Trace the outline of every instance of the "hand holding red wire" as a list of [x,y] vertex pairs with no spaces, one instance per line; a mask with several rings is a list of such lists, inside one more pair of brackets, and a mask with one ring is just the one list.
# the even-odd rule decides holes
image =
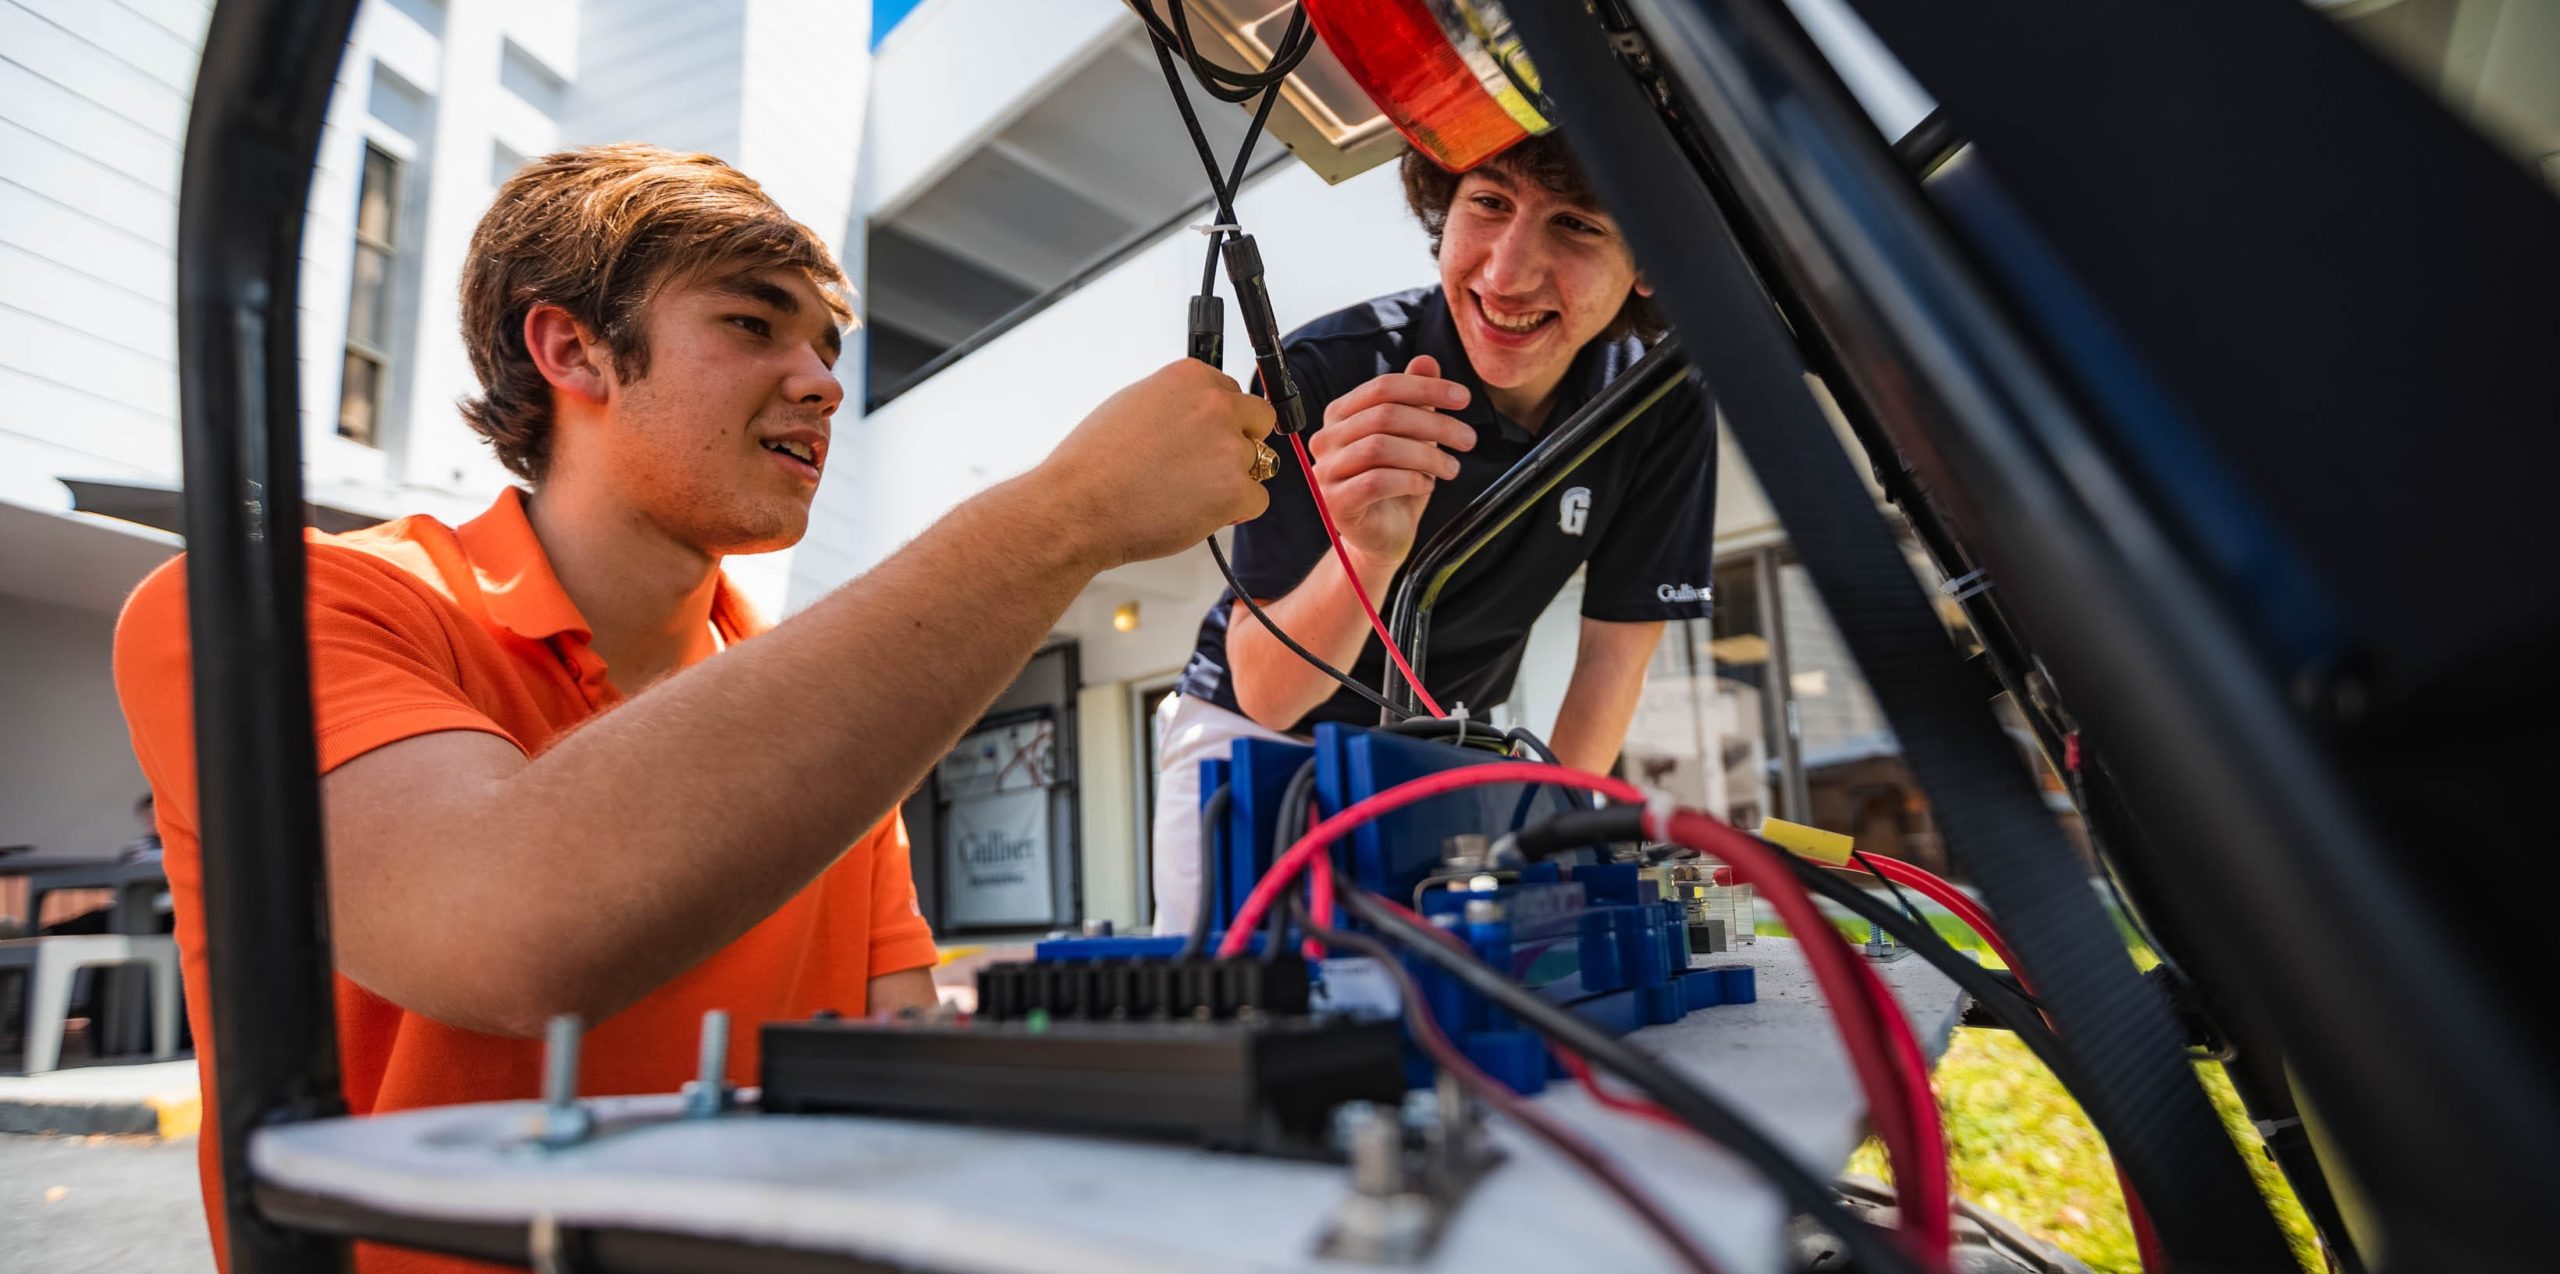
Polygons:
[[[1423,510],[1438,480],[1456,476],[1458,462],[1442,448],[1469,449],[1474,445],[1474,430],[1437,410],[1463,406],[1470,395],[1465,386],[1439,378],[1436,359],[1418,355],[1403,374],[1379,375],[1329,404],[1312,453],[1301,434],[1289,437],[1324,530],[1366,619],[1416,701],[1436,717],[1448,715],[1430,695],[1385,626],[1369,594],[1325,490],[1330,481],[1355,501],[1345,515],[1356,519],[1368,556],[1400,559],[1411,546]],[[1332,467],[1330,476],[1319,471],[1320,463]]]

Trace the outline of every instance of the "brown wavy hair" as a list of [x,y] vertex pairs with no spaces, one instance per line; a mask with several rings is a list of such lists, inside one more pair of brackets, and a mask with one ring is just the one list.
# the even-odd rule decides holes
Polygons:
[[[1598,210],[1600,204],[1578,162],[1573,158],[1560,132],[1552,131],[1520,141],[1483,164],[1534,184],[1568,202]],[[1426,231],[1435,261],[1439,255],[1452,201],[1465,174],[1449,172],[1417,150],[1405,151],[1399,169],[1407,205]],[[1619,312],[1600,337],[1612,341],[1633,333],[1649,344],[1659,339],[1669,328],[1653,301],[1631,290]]]
[[483,392],[459,404],[464,418],[509,469],[529,482],[540,482],[547,466],[553,417],[550,386],[532,360],[524,338],[525,317],[535,305],[557,305],[604,342],[617,376],[629,382],[645,376],[649,360],[644,320],[648,303],[671,281],[715,269],[797,269],[808,273],[840,324],[852,318],[845,276],[820,236],[787,215],[756,182],[714,156],[625,142],[557,152],[525,165],[503,185],[472,236],[461,282],[461,334]]

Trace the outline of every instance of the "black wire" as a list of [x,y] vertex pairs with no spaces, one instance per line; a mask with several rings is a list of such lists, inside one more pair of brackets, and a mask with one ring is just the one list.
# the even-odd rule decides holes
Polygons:
[[1789,1204],[1839,1239],[1850,1251],[1858,1269],[1875,1274],[1918,1274],[1917,1267],[1896,1239],[1847,1212],[1829,1185],[1795,1162],[1787,1153],[1720,1099],[1657,1061],[1545,1000],[1469,954],[1461,953],[1336,875],[1336,890],[1343,908],[1373,930],[1448,973],[1550,1039],[1623,1078],[1705,1136],[1723,1146],[1776,1185]]
[[1862,851],[1852,848],[1848,855],[1871,875],[1885,884],[1903,911],[1915,921],[1927,926],[1927,920],[1907,896],[1897,883],[1875,866]]
[[[1232,181],[1222,178],[1212,150],[1173,65],[1167,46],[1172,43],[1159,29],[1153,46],[1169,89],[1209,181],[1217,218],[1222,225],[1234,224],[1233,185],[1240,182],[1254,144],[1277,96],[1276,81],[1254,116],[1234,165]],[[1236,576],[1214,536],[1208,542],[1212,556],[1235,597],[1276,640],[1306,663],[1400,721],[1412,716],[1369,687],[1349,677],[1289,636],[1255,601]],[[1201,295],[1213,295],[1219,245],[1226,231],[1212,231],[1204,265]],[[1294,34],[1305,25],[1303,10],[1289,28]],[[1153,29],[1158,23],[1141,7],[1141,12]],[[1177,22],[1181,21],[1179,0],[1174,3]],[[1194,74],[1207,75],[1195,62]]]
[[2039,1011],[2040,1006],[2025,991],[1998,978],[1965,953],[1957,950],[1930,926],[1896,912],[1863,889],[1836,876],[1827,868],[1779,850],[1785,864],[1808,888],[1879,927],[1945,974],[2003,1025],[2015,1030],[2059,1078],[2067,1078],[2070,1066]]
[[[1163,40],[1156,40],[1152,45],[1162,74],[1209,182],[1213,219],[1221,225],[1235,224],[1231,185],[1221,180],[1212,149],[1175,68],[1172,56]],[[1214,296],[1219,249],[1226,232],[1214,229],[1208,235],[1199,296]],[[1263,116],[1256,114],[1256,128]],[[1251,139],[1249,135],[1246,150],[1250,151]]]
[[[1804,886],[1881,928],[1948,977],[2004,1026],[2014,1031],[2068,1089],[2076,1069],[2041,1014],[2041,1005],[2021,988],[1997,976],[1951,944],[1930,925],[1892,910],[1865,890],[1835,875],[1832,870],[1774,845],[1770,849]],[[1620,804],[1604,810],[1560,815],[1520,832],[1524,852],[1533,858],[1562,846],[1636,836],[1641,825],[1641,810]]]
[[1430,1017],[1428,1002],[1410,973],[1389,947],[1371,936],[1320,927],[1308,913],[1303,900],[1292,894],[1286,902],[1301,923],[1316,940],[1370,957],[1397,984],[1406,1032],[1447,1074],[1477,1098],[1528,1130],[1580,1167],[1633,1212],[1693,1270],[1711,1270],[1716,1268],[1694,1241],[1596,1149],[1483,1072],[1464,1057]]
[[[1564,765],[1543,739],[1525,727],[1515,727],[1500,731],[1482,722],[1456,717],[1436,718],[1425,716],[1414,716],[1387,724],[1382,729],[1409,737],[1432,738],[1457,735],[1463,743],[1470,734],[1490,741],[1497,738],[1526,750],[1543,763],[1560,766]],[[1530,784],[1511,820],[1513,829],[1517,830],[1527,815],[1538,791],[1554,785],[1548,784]],[[1584,798],[1572,789],[1564,789],[1568,806],[1581,807]],[[1595,795],[1591,803],[1598,804],[1606,800]]]
[[1213,229],[1208,235],[1208,245],[1205,253],[1200,296],[1213,296],[1215,292],[1215,279],[1220,256],[1219,248],[1227,232]]
[[[1275,850],[1284,849],[1302,839],[1311,825],[1317,762],[1311,757],[1294,771],[1276,807],[1273,840]],[[1269,911],[1266,932],[1266,955],[1285,950],[1288,910],[1275,905]],[[1330,845],[1325,852],[1332,853]]]
[[1303,837],[1313,824],[1312,812],[1317,763],[1311,757],[1294,771],[1277,807],[1274,839],[1278,848],[1284,849]]
[[1505,737],[1515,743],[1522,745],[1544,762],[1553,765],[1563,765],[1557,756],[1543,740],[1525,727],[1515,727],[1505,732]]
[[1249,165],[1252,152],[1262,133],[1279,95],[1277,85],[1265,92],[1251,120],[1225,181],[1230,205],[1240,190],[1245,171]]
[[1196,911],[1178,958],[1189,959],[1199,955],[1206,949],[1223,856],[1222,849],[1223,831],[1232,798],[1231,785],[1221,784],[1202,808],[1200,841],[1202,857],[1200,866]]
[[1413,715],[1391,703],[1371,688],[1349,677],[1300,644],[1277,625],[1254,600],[1237,578],[1217,541],[1213,537],[1207,541],[1214,560],[1234,595],[1275,639],[1305,662],[1369,702],[1392,714],[1398,720],[1409,719]]
[[[1155,63],[1165,74],[1165,87],[1172,92],[1172,105],[1183,117],[1183,130],[1190,135],[1190,147],[1201,156],[1201,167],[1208,175],[1208,198],[1215,206],[1220,225],[1235,225],[1234,187],[1244,181],[1244,168],[1252,159],[1253,147],[1272,111],[1272,103],[1280,99],[1280,84],[1313,44],[1313,33],[1306,32],[1306,10],[1299,10],[1279,44],[1283,55],[1272,60],[1270,83],[1249,125],[1244,125],[1244,146],[1237,151],[1232,177],[1219,178],[1219,158],[1208,146],[1208,133],[1201,129],[1201,118],[1190,109],[1190,95],[1183,91],[1183,78],[1172,67],[1172,56],[1166,47],[1178,42],[1204,90],[1214,91],[1210,74],[1226,74],[1223,68],[1193,58],[1188,25],[1180,0],[1172,0],[1172,19],[1180,30],[1180,42],[1166,35],[1154,14],[1139,4],[1139,15],[1155,35]],[[1334,667],[1282,630],[1244,588],[1215,537],[1208,537],[1208,553],[1219,565],[1219,576],[1226,576],[1226,584],[1269,634],[1312,667],[1399,720],[1412,715]],[[1211,230],[1206,256],[1201,263],[1201,297],[1211,297],[1219,286],[1219,243],[1224,243],[1227,230]],[[1294,35],[1301,39],[1295,56],[1286,56]],[[1317,478],[1308,472],[1308,482]]]
[[1221,221],[1232,221],[1233,213],[1230,189],[1222,179],[1210,144],[1185,91],[1166,45],[1160,42],[1153,45],[1160,68],[1175,102],[1178,113],[1192,141],[1196,153],[1206,169],[1214,210]]
[[1189,30],[1187,11],[1180,0],[1170,0],[1168,7],[1174,24],[1170,31],[1146,3],[1134,6],[1156,43],[1178,50],[1206,91],[1223,100],[1241,103],[1254,93],[1277,86],[1292,74],[1317,42],[1302,7],[1294,13],[1268,64],[1260,71],[1244,71],[1222,65],[1201,54]]

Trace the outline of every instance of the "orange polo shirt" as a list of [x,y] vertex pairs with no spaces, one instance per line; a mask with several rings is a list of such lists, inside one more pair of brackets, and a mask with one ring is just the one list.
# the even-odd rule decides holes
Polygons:
[[[456,530],[419,515],[347,535],[310,535],[309,611],[319,768],[324,773],[375,748],[434,731],[471,730],[503,737],[531,757],[619,700],[581,614],[559,585],[531,528],[520,493],[509,489],[489,510]],[[729,1065],[733,1082],[754,1082],[760,1021],[804,1017],[822,1008],[861,1014],[870,977],[933,964],[937,950],[915,903],[905,829],[894,812],[794,899],[724,949],[591,1030],[582,1058],[581,1091],[593,1095],[672,1091],[692,1076],[700,1014],[719,1007],[737,1024]],[[202,885],[183,556],[147,577],[127,604],[116,633],[114,675],[137,755],[155,795],[207,1118],[199,1156],[216,1254],[223,1251]],[[356,1114],[538,1096],[541,1043],[465,1031],[406,1010],[339,975],[335,999],[346,1102]],[[358,1268],[368,1274],[494,1268],[412,1252],[359,1244]],[[725,644],[751,637],[761,626],[723,579],[716,592],[712,619]],[[596,872],[613,871],[612,846],[594,846]]]

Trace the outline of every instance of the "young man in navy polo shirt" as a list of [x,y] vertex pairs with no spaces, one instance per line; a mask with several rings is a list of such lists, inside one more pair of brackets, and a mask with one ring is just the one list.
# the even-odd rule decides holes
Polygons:
[[[1408,204],[1431,237],[1440,284],[1375,299],[1309,323],[1283,342],[1293,378],[1320,422],[1307,435],[1319,482],[1363,587],[1383,606],[1409,556],[1663,334],[1629,247],[1555,134],[1531,139],[1461,176],[1408,152],[1401,167]],[[1425,681],[1433,699],[1480,717],[1509,696],[1531,625],[1578,568],[1586,568],[1577,660],[1549,742],[1566,765],[1605,772],[1617,758],[1664,622],[1708,615],[1716,451],[1710,408],[1697,386],[1684,383],[1462,567],[1435,604]],[[1178,688],[1157,711],[1160,770],[1152,846],[1157,931],[1185,931],[1195,908],[1200,868],[1198,767],[1240,737],[1306,736],[1320,720],[1375,724],[1377,710],[1289,652],[1229,592],[1210,608]],[[1294,456],[1282,448],[1269,511],[1235,530],[1233,564],[1238,578],[1284,632],[1366,685],[1380,685],[1384,654],[1329,543]]]

